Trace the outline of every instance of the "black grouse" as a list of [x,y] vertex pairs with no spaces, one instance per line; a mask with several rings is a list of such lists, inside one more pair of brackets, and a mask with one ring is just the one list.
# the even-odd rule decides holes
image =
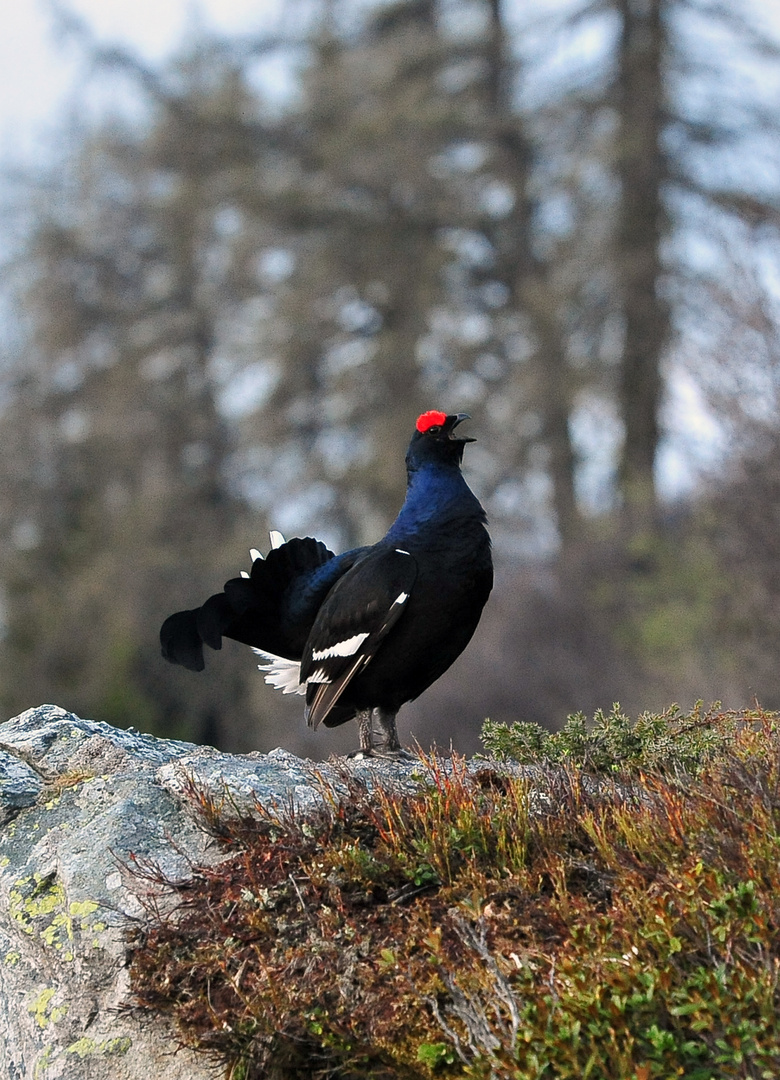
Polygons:
[[484,510],[466,483],[460,469],[465,444],[475,440],[456,434],[456,428],[469,416],[432,410],[419,416],[406,456],[408,482],[405,502],[389,531],[378,543],[336,555],[312,537],[285,540],[279,533],[271,533],[272,549],[265,558],[253,548],[251,572],[231,580],[199,608],[170,615],[160,630],[162,653],[167,660],[198,672],[204,668],[203,644],[220,650],[223,635],[249,645],[264,659],[265,681],[287,693],[306,694],[305,717],[310,727],[335,726],[357,717],[361,752],[366,756],[395,757],[402,753],[394,720],[401,705],[419,696],[450,667],[472,637],[493,584],[491,547]]

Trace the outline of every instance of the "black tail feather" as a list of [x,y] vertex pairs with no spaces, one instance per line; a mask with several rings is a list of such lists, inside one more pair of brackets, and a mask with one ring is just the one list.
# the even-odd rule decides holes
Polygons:
[[225,593],[213,594],[197,611],[196,616],[197,630],[204,644],[215,650],[220,650],[222,646],[222,637],[228,628],[235,619],[236,615]]
[[256,559],[252,565],[250,576],[233,578],[225,584],[224,591],[213,595],[199,608],[174,614],[165,621],[160,632],[162,654],[165,659],[194,671],[204,670],[203,644],[219,651],[224,636],[290,658],[299,658],[321,599],[316,590],[312,596],[312,610],[290,611],[288,599],[292,594],[306,595],[306,590],[298,588],[302,579],[309,577],[320,567],[334,558],[334,554],[320,541],[309,537],[292,539],[278,548],[271,550],[265,559]]
[[176,612],[164,621],[160,633],[162,654],[165,659],[193,671],[202,671],[205,666],[201,637],[197,625],[197,616],[200,609]]

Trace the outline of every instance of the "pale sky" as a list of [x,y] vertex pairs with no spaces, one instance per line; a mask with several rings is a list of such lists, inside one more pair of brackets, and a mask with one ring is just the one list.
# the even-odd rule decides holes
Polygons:
[[[68,90],[75,87],[82,75],[80,48],[55,41],[51,8],[58,0],[0,0],[0,163],[28,158],[46,137],[47,121],[56,122],[68,97]],[[59,0],[64,8],[84,18],[100,42],[128,44],[143,57],[157,60],[174,49],[193,26],[211,27],[229,34],[248,33],[266,26],[291,6],[283,0]],[[759,15],[760,21],[772,27],[780,39],[780,0],[726,0],[727,7],[733,6],[735,11],[750,9]],[[547,6],[571,6],[571,0],[547,0]]]
[[[52,31],[54,21],[47,0],[0,0],[0,157],[5,161],[28,157],[44,134],[48,120],[54,121],[61,106],[80,74],[80,62],[77,47],[57,42]],[[175,48],[192,24],[216,28],[228,33],[249,32],[263,25],[274,10],[278,10],[277,0],[64,0],[66,9],[83,16],[101,41],[130,43],[143,57],[158,58]]]

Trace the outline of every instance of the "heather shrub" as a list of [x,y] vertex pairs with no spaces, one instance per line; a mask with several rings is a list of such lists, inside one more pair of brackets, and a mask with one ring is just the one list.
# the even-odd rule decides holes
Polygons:
[[[524,766],[423,758],[419,791],[409,796],[387,787],[373,793],[346,777],[341,791],[325,791],[327,810],[305,819],[258,810],[254,818],[233,816],[203,799],[204,818],[228,849],[224,863],[199,869],[188,884],[166,883],[153,868],[142,868],[177,901],[151,912],[151,925],[130,944],[131,979],[139,1005],[172,1014],[183,1041],[215,1056],[234,1080],[312,1076],[326,1078],[464,1077],[509,1080],[775,1077],[780,1073],[780,759],[776,717],[758,711],[726,714],[699,710],[686,717],[675,710],[631,724],[617,709],[587,726],[578,717],[557,737],[508,728]],[[486,726],[486,746],[495,754],[503,734]],[[682,765],[675,762],[673,741],[680,736]]]

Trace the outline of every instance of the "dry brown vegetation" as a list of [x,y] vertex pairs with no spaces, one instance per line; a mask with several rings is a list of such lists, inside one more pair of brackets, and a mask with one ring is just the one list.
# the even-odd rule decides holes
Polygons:
[[[151,926],[131,944],[131,978],[139,1006],[173,1015],[184,1042],[214,1055],[234,1080],[267,1077],[430,1077],[563,1078],[774,1077],[780,1067],[780,860],[780,727],[777,717],[757,710],[741,713],[669,713],[630,724],[617,709],[586,727],[575,717],[558,736],[541,736],[527,766],[423,758],[419,793],[409,797],[383,787],[371,793],[345,775],[343,790],[325,789],[327,808],[313,819],[278,813],[231,820],[214,802],[201,802],[205,820],[230,853],[219,866],[199,869],[187,884],[166,883],[148,866],[143,872],[177,901],[165,914],[153,905]],[[681,731],[686,750],[679,762],[667,751]]]

